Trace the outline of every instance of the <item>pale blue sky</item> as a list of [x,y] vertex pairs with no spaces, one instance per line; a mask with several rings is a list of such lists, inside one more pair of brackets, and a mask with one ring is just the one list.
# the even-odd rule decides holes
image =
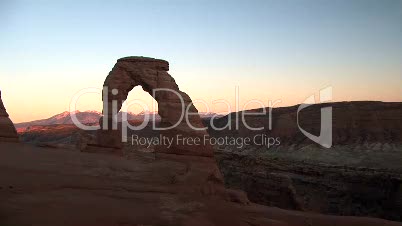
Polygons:
[[[17,122],[46,117],[68,109],[70,98],[80,89],[88,87],[101,87],[106,76],[118,58],[130,55],[141,55],[160,58],[170,61],[170,72],[181,88],[194,99],[202,98],[207,101],[224,98],[230,101],[234,100],[234,86],[240,86],[241,100],[258,99],[262,101],[282,99],[282,106],[296,104],[327,86],[333,86],[335,101],[350,100],[369,100],[402,101],[402,0],[396,0],[330,0],[224,1],[209,1],[197,0],[167,1],[137,0],[127,1],[14,1],[0,0],[0,78],[5,104],[13,120]],[[94,95],[86,98],[80,106],[84,110],[101,110],[100,96]],[[140,93],[135,97],[150,98]]]

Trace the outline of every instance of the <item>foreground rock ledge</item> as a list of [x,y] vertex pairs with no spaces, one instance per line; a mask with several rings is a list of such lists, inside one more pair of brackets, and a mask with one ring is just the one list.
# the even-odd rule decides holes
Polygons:
[[213,159],[193,156],[162,154],[158,154],[156,159],[144,153],[134,153],[126,158],[109,155],[93,154],[61,149],[50,149],[15,143],[0,143],[0,176],[1,180],[0,199],[0,225],[37,226],[137,226],[141,225],[202,226],[248,226],[252,225],[267,226],[271,225],[282,226],[328,226],[339,225],[358,226],[362,225],[369,226],[402,226],[402,223],[370,218],[330,216],[297,211],[290,211],[253,204],[240,203],[228,196],[223,196],[219,189],[203,186],[206,182],[210,184],[215,180],[207,169],[214,165]]

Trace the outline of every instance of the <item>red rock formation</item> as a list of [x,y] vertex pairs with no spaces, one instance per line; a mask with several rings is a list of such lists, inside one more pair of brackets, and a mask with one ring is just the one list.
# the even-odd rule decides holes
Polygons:
[[210,185],[221,181],[208,170],[216,166],[215,159],[195,156],[177,155],[158,153],[158,157],[150,162],[151,153],[133,153],[127,158],[120,158],[104,155],[94,155],[61,149],[57,150],[14,143],[0,143],[0,215],[0,226],[18,225],[63,226],[138,226],[142,225],[157,226],[249,226],[253,225],[264,226],[331,226],[336,225],[359,226],[402,226],[402,223],[364,217],[331,216],[307,212],[283,210],[254,204],[242,205],[233,202],[248,202],[235,191],[228,192],[226,198],[212,194],[219,191],[216,186],[204,186],[206,182]]
[[13,142],[18,142],[18,135],[13,123],[10,119],[8,113],[7,113],[1,98],[1,90],[0,93],[0,141]]
[[[204,136],[208,135],[206,129],[193,129],[189,124],[196,128],[202,128],[203,124],[197,110],[194,106],[190,97],[185,93],[181,91],[172,76],[166,72],[170,69],[167,61],[152,58],[142,57],[126,57],[118,60],[104,82],[104,87],[107,87],[107,100],[103,100],[104,104],[103,115],[107,118],[108,128],[106,129],[102,117],[100,122],[102,129],[98,131],[97,147],[111,148],[118,151],[122,146],[121,139],[121,132],[117,130],[112,130],[113,117],[118,113],[113,111],[113,105],[117,106],[117,112],[122,107],[122,103],[126,100],[128,94],[134,87],[139,85],[155,99],[158,103],[158,112],[161,117],[161,124],[163,128],[167,128],[178,125],[171,129],[161,131],[161,135],[174,139],[173,145],[169,147],[165,145],[160,145],[156,147],[157,152],[202,156],[213,156],[213,148],[209,145],[205,145],[201,142],[197,145],[188,145],[182,142],[178,141],[177,136],[185,137],[189,137],[202,140]],[[189,112],[188,117],[189,123],[186,122],[186,118],[183,112]],[[104,106],[107,102],[107,107]]]

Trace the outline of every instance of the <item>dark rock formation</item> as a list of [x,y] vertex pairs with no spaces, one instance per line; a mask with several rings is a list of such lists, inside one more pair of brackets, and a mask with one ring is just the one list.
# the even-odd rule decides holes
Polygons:
[[[161,127],[166,128],[174,127],[172,129],[162,130],[161,133],[163,136],[175,139],[172,146],[168,147],[164,145],[157,146],[157,151],[161,152],[188,155],[204,156],[213,157],[213,150],[211,146],[202,144],[189,146],[177,140],[177,135],[184,137],[199,138],[208,135],[206,129],[200,129],[204,126],[198,113],[189,96],[180,90],[174,79],[166,72],[170,69],[167,61],[152,58],[142,57],[126,57],[118,60],[104,82],[104,87],[107,87],[107,100],[103,100],[104,102],[103,116],[107,118],[107,129],[105,129],[106,124],[102,123],[103,119],[102,117],[100,121],[102,129],[98,131],[98,135],[96,147],[119,149],[122,147],[120,131],[111,129],[117,112],[113,112],[114,102],[117,106],[117,111],[121,108],[123,103],[126,99],[128,94],[134,87],[139,85],[155,99],[158,103],[158,113],[161,118]],[[188,112],[189,123],[186,123],[186,114]],[[192,129],[190,125],[200,130]],[[107,102],[107,108],[104,107]]]
[[401,171],[379,168],[355,167],[340,165],[319,164],[307,161],[295,161],[287,158],[263,157],[224,152],[214,153],[218,160],[220,168],[225,178],[226,186],[246,191],[249,198],[252,202],[288,209],[303,210],[328,214],[362,216],[368,216],[401,221],[402,203],[402,175]]
[[[311,133],[318,135],[320,128],[320,108],[332,106],[333,110],[333,146],[328,149],[319,146],[302,134],[297,126],[296,115],[298,106],[279,108],[272,109],[272,130],[269,130],[269,116],[246,116],[247,125],[258,126],[265,125],[266,129],[262,131],[251,131],[241,124],[239,130],[209,131],[212,136],[252,137],[257,134],[264,134],[268,137],[279,137],[282,144],[268,148],[266,146],[252,145],[238,149],[230,146],[222,147],[215,154],[227,186],[246,191],[252,202],[284,208],[319,212],[327,214],[369,216],[401,221],[402,199],[402,103],[364,102],[343,102],[313,105],[303,110],[299,116],[301,126]],[[235,124],[235,112],[230,116],[214,121],[221,127],[227,123]]]
[[0,141],[13,142],[18,142],[18,135],[13,123],[10,119],[8,113],[7,113],[1,98],[1,90],[0,93]]

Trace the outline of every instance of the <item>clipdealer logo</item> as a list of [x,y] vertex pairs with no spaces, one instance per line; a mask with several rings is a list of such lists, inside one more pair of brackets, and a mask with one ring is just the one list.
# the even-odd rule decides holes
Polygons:
[[[96,88],[86,88],[81,90],[74,95],[70,103],[70,115],[73,122],[78,128],[85,130],[119,130],[118,125],[117,114],[119,111],[116,100],[111,101],[111,106],[109,106],[108,87],[106,86],[102,89]],[[258,100],[254,99],[250,100],[244,104],[243,109],[239,109],[239,87],[235,87],[235,111],[233,111],[229,102],[221,99],[212,102],[213,104],[218,103],[228,106],[227,112],[234,112],[227,115],[227,122],[223,127],[218,127],[214,124],[216,115],[212,117],[210,126],[214,131],[231,130],[240,130],[240,118],[242,124],[247,130],[254,131],[272,130],[272,112],[276,104],[281,103],[282,100],[268,101],[268,107]],[[132,143],[141,143],[148,146],[160,144],[171,147],[174,142],[183,142],[187,145],[193,145],[210,143],[212,145],[227,145],[241,147],[253,144],[253,145],[270,147],[277,146],[281,144],[279,137],[270,137],[264,133],[260,133],[251,137],[239,137],[241,136],[231,137],[226,136],[220,137],[213,137],[207,136],[202,138],[196,137],[188,137],[186,138],[177,133],[176,141],[169,138],[158,137],[150,138],[132,137]],[[126,102],[126,100],[121,107],[122,113],[121,128],[122,142],[128,142],[128,129],[135,131],[143,130],[150,122],[153,130],[166,130],[175,128],[184,120],[190,129],[197,130],[208,130],[206,126],[201,128],[193,126],[188,118],[196,113],[188,112],[190,105],[186,107],[183,97],[177,91],[163,88],[164,89],[154,89],[152,95],[156,97],[156,92],[172,92],[172,94],[177,95],[182,105],[182,113],[179,120],[168,128],[161,128],[156,125],[155,120],[151,120],[150,116],[146,114],[143,121],[139,126],[129,125],[127,113],[130,106],[136,105],[141,107],[145,111],[156,108],[155,104],[150,109],[145,102],[138,99]],[[97,93],[103,95],[103,114],[107,115],[108,111],[112,111],[113,117],[111,127],[104,116],[100,122],[104,126],[89,126],[81,123],[73,112],[76,112],[76,106],[81,96],[89,93]],[[320,135],[316,136],[303,129],[300,124],[300,112],[304,109],[316,103],[314,95],[311,95],[297,108],[297,125],[299,130],[309,139],[326,148],[332,147],[332,107],[323,107],[321,110]],[[247,123],[246,116],[268,116],[268,128],[259,124],[255,127]],[[327,87],[319,91],[319,103],[324,103],[332,100],[332,87]],[[261,111],[257,112],[253,111],[246,111],[247,107],[250,103],[259,104]],[[196,100],[191,103],[200,102],[207,108],[207,112],[211,112],[210,107],[205,100]],[[116,89],[112,89],[111,95],[118,95],[119,91]],[[234,117],[234,125],[231,124],[232,118],[230,117]]]
[[[297,112],[297,124],[300,131],[308,138],[318,144],[326,148],[330,148],[332,145],[332,107],[323,107],[321,110],[320,134],[318,137],[314,135],[301,128],[299,121],[299,114],[301,110],[306,108],[316,103],[315,100],[315,96],[311,94],[304,102],[304,103],[299,106]],[[332,87],[326,87],[320,91],[320,99],[319,103],[323,103],[328,102],[332,100]]]

